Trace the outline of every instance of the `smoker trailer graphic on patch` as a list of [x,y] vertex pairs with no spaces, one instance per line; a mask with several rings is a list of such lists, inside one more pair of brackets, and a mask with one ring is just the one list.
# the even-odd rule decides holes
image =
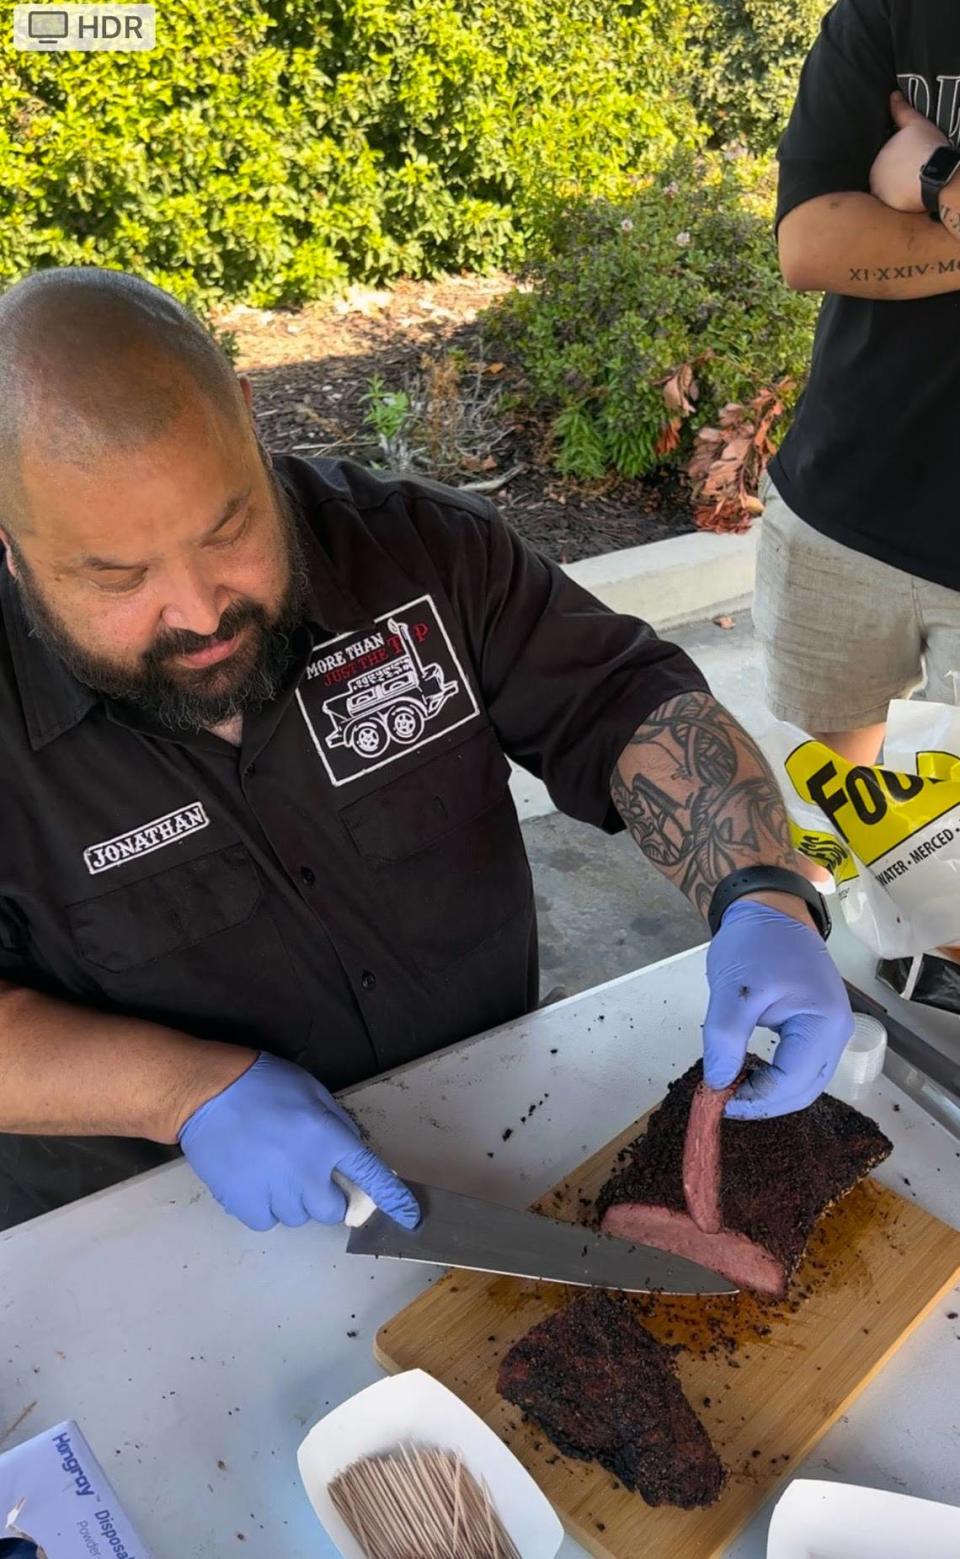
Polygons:
[[301,710],[316,748],[334,785],[342,785],[414,751],[472,719],[479,712],[476,700],[430,595],[378,617],[371,631],[343,636],[318,647],[298,694]]

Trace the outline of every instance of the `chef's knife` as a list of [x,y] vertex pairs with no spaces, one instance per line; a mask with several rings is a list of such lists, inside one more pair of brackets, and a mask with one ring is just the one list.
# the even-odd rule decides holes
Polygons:
[[438,1188],[405,1180],[421,1207],[423,1218],[415,1230],[404,1230],[335,1172],[335,1177],[350,1196],[347,1253],[401,1259],[574,1285],[603,1287],[631,1292],[661,1291],[678,1294],[718,1294],[738,1292],[736,1286],[707,1268],[649,1247],[600,1234],[591,1229],[528,1212],[518,1211]]

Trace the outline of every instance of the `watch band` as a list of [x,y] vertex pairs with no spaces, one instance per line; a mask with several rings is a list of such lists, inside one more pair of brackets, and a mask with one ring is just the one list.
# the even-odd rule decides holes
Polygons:
[[[940,221],[940,196],[944,188],[960,167],[960,151],[952,147],[947,148],[941,147],[936,149],[931,158],[920,168],[920,184],[922,200],[927,211],[933,220]],[[934,176],[928,171],[937,154],[946,149],[952,151],[954,155],[953,164],[945,174]]]
[[746,894],[762,891],[785,892],[801,898],[807,903],[820,934],[826,941],[832,928],[831,918],[824,898],[808,880],[798,872],[777,866],[757,865],[734,871],[721,880],[713,892],[707,918],[711,934],[715,935],[719,928],[724,914],[731,905]]
[[925,176],[924,170],[921,170],[920,182],[922,199],[929,218],[935,222],[942,222],[939,203],[940,194],[943,187],[940,183],[933,181]]

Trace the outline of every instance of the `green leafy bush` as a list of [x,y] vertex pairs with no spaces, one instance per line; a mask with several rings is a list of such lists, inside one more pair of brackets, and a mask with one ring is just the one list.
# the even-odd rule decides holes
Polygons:
[[699,43],[694,95],[701,117],[711,130],[715,145],[740,140],[757,153],[775,148],[789,118],[803,61],[818,32],[822,18],[829,7],[828,0],[709,0]]
[[[528,400],[552,419],[558,469],[585,479],[611,472],[637,477],[691,444],[694,429],[714,420],[725,403],[746,400],[784,379],[799,381],[806,371],[817,307],[816,297],[789,292],[780,277],[772,229],[775,175],[771,162],[729,153],[678,154],[661,174],[649,176],[628,202],[586,201],[554,216],[547,255],[530,268],[528,282],[492,310],[488,318],[495,338],[522,366]],[[700,390],[695,404],[688,397],[691,376]]]
[[0,284],[50,264],[93,263],[137,271],[195,305],[231,298],[261,306],[300,302],[350,278],[373,281],[463,267],[486,268],[516,261],[558,194],[617,195],[636,171],[652,165],[673,146],[696,143],[700,134],[691,100],[689,34],[702,0],[480,0],[466,7],[457,0],[166,0],[157,15],[158,47],[147,54],[37,54],[14,51],[8,34],[0,38]]

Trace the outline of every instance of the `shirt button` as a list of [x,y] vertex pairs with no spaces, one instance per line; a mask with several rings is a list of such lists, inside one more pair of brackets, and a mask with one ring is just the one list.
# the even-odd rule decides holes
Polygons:
[[316,881],[315,871],[307,865],[302,865],[299,870],[299,875],[302,882],[305,886],[312,887]]
[[362,973],[361,978],[361,986],[364,991],[372,991],[376,986],[377,982],[376,977],[371,971],[367,970]]

